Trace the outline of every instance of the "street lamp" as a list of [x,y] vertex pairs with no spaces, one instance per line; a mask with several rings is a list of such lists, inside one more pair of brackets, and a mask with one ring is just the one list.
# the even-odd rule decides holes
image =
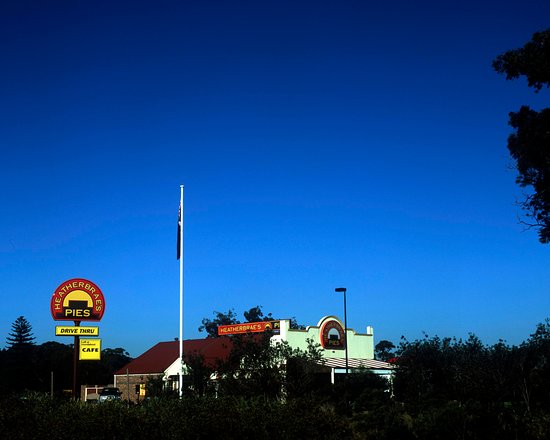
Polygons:
[[347,314],[346,297],[346,293],[347,289],[344,287],[338,287],[340,288],[335,288],[335,292],[344,294],[344,332],[345,340],[344,338],[345,348],[345,357],[346,373],[346,377],[348,374],[348,351],[347,330]]

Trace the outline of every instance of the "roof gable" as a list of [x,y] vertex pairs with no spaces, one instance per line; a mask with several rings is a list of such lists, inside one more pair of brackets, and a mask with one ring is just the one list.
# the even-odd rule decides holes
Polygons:
[[[165,372],[179,357],[179,341],[162,342],[158,343],[123,367],[114,373],[115,375],[134,374],[160,374]],[[188,358],[192,356],[202,356],[206,365],[210,367],[216,366],[217,362],[228,358],[232,345],[231,339],[227,337],[221,337],[217,338],[212,338],[188,340],[183,341],[184,358]]]

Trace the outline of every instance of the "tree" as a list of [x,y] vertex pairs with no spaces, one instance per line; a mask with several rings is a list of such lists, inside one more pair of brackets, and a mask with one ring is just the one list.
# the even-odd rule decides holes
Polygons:
[[231,309],[226,313],[215,311],[214,313],[215,317],[214,319],[202,318],[202,325],[198,328],[199,332],[206,331],[208,337],[218,337],[218,333],[217,328],[221,325],[227,325],[238,324],[239,322],[235,313],[233,309]]
[[385,340],[381,340],[376,344],[375,349],[375,358],[383,361],[387,361],[395,356],[394,352],[395,346],[391,341]]
[[115,372],[129,363],[132,359],[124,348],[106,348],[101,351],[101,358],[99,361],[81,362],[80,366],[79,375],[82,383],[93,384],[101,384],[106,385],[112,382],[113,376]]
[[320,345],[309,339],[306,351],[291,347],[287,341],[272,343],[270,333],[254,334],[238,335],[232,339],[233,345],[229,358],[217,366],[220,374],[219,385],[219,391],[222,396],[259,397],[275,399],[284,396],[294,397],[303,395],[310,391],[314,381],[314,375],[322,358]]
[[[508,137],[508,148],[511,156],[515,162],[518,173],[516,183],[523,188],[532,186],[532,192],[526,195],[524,200],[519,203],[522,208],[526,213],[526,220],[520,221],[527,226],[538,228],[539,242],[546,244],[550,242],[550,108],[545,108],[539,111],[534,110],[527,106],[522,106],[519,111],[509,113],[509,124],[515,131]],[[508,51],[496,58],[493,62],[493,67],[498,73],[505,74],[507,80],[516,79],[523,76],[527,78],[528,86],[534,88],[537,93],[545,86],[550,87],[550,29],[535,33],[530,41],[525,44],[523,48]]]
[[[198,328],[199,332],[205,331],[207,333],[207,337],[218,337],[217,328],[221,325],[231,325],[240,323],[234,310],[230,309],[226,313],[215,311],[214,313],[215,317],[212,319],[206,318],[202,319],[202,325]],[[262,306],[258,305],[251,308],[243,313],[246,322],[251,322],[270,321],[274,319],[271,313],[263,315]]]
[[61,394],[63,389],[68,389],[72,388],[73,349],[71,345],[61,343],[54,341],[48,341],[36,347],[36,353],[34,362],[32,375],[36,375],[36,386],[35,390],[45,392],[49,391],[51,386],[51,375],[53,372],[54,380],[54,393]]
[[19,348],[27,346],[34,345],[35,338],[32,333],[32,327],[30,323],[23,316],[19,316],[12,325],[12,330],[6,339],[7,341],[8,348]]
[[193,353],[185,357],[185,364],[187,368],[187,376],[184,380],[184,385],[187,384],[188,386],[184,392],[185,396],[193,395],[197,397],[203,397],[208,394],[211,388],[211,384],[210,380],[212,375],[214,372],[214,368],[208,365],[203,355],[199,353]]
[[253,307],[247,311],[246,310],[243,314],[246,321],[247,322],[252,322],[269,321],[273,320],[272,314],[270,312],[266,315],[263,314],[262,310],[262,306],[257,306]]

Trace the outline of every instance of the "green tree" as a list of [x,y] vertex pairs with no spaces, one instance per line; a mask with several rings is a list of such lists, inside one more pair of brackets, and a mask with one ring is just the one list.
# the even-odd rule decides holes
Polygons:
[[375,358],[383,361],[387,361],[395,356],[394,351],[396,347],[391,341],[385,340],[381,340],[376,344],[375,349]]
[[37,391],[42,391],[46,392],[50,390],[51,373],[53,373],[54,391],[57,394],[61,394],[63,389],[70,389],[72,385],[73,355],[73,346],[53,341],[49,341],[37,346],[36,355],[36,365],[34,369],[38,377],[38,386]]
[[233,338],[233,347],[229,359],[219,365],[218,371],[222,374],[219,383],[220,395],[244,397],[260,397],[274,399],[289,395],[293,396],[304,395],[309,390],[308,386],[313,383],[312,376],[321,361],[320,345],[308,340],[308,346],[307,350],[294,349],[285,341],[272,344],[270,332],[259,335],[240,335]]
[[173,398],[177,398],[178,392],[172,389],[165,387],[165,383],[161,375],[157,375],[155,376],[148,376],[146,380],[146,386],[145,384],[146,392],[146,396],[152,398],[167,398],[171,399]]
[[201,397],[212,394],[210,392],[212,388],[210,379],[215,370],[206,363],[203,355],[194,353],[185,357],[185,364],[187,368],[187,374],[184,380],[184,385],[188,385],[183,395],[187,396],[192,395],[197,397]]
[[35,390],[37,386],[38,373],[36,367],[36,346],[34,342],[34,337],[32,333],[32,326],[22,315],[13,322],[11,331],[6,339],[8,348],[3,353],[0,365],[2,370],[1,372],[0,389],[1,392],[20,392],[24,390]]
[[[539,241],[546,244],[550,242],[550,108],[545,108],[539,111],[534,110],[527,106],[522,106],[518,111],[509,113],[509,124],[515,131],[508,137],[508,149],[515,163],[518,174],[515,182],[522,187],[531,187],[531,191],[520,204],[525,213],[526,220],[520,221],[528,227],[535,227],[538,231]],[[550,29],[535,33],[530,41],[521,48],[508,51],[496,58],[493,62],[493,66],[496,71],[505,75],[508,80],[523,77],[527,78],[528,86],[534,88],[537,93],[545,86],[550,87]]]
[[6,339],[7,341],[8,348],[20,348],[25,346],[34,345],[35,338],[32,333],[32,327],[28,320],[23,316],[19,316],[12,325],[12,330]]
[[[207,333],[207,337],[218,337],[218,333],[217,330],[219,325],[226,325],[239,324],[241,321],[237,319],[237,315],[232,308],[225,313],[217,311],[214,312],[214,319],[203,318],[201,322],[202,324],[198,329],[200,333],[204,331]],[[251,322],[270,321],[274,319],[271,313],[264,314],[262,310],[262,306],[258,305],[247,310],[243,314],[245,321],[243,322]],[[295,325],[298,326],[298,325],[293,317]]]
[[113,374],[132,360],[127,351],[122,348],[106,348],[101,351],[101,359],[98,361],[81,361],[80,364],[79,370],[80,382],[87,384],[97,384],[106,385],[113,382]]
[[252,322],[269,321],[273,320],[272,314],[270,312],[266,315],[263,314],[262,310],[262,306],[257,306],[253,307],[247,311],[246,310],[243,314],[246,321],[247,322]]
[[238,324],[237,316],[233,309],[231,309],[226,313],[215,311],[214,314],[214,319],[204,318],[202,320],[202,325],[198,329],[200,333],[204,331],[207,333],[207,337],[218,337],[218,326],[225,325]]

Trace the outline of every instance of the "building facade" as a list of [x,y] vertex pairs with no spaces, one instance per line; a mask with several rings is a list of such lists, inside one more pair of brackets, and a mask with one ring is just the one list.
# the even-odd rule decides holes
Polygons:
[[[335,382],[336,375],[359,369],[365,369],[389,377],[395,367],[391,364],[374,359],[374,338],[372,326],[366,327],[365,333],[359,333],[352,329],[345,329],[340,319],[335,316],[325,316],[315,325],[300,329],[291,328],[291,320],[279,320],[276,326],[255,326],[263,329],[268,328],[274,332],[270,342],[275,344],[285,341],[292,347],[306,351],[311,342],[319,344],[322,358],[320,367],[328,373],[331,383]],[[115,373],[114,384],[122,391],[122,398],[136,402],[146,397],[145,384],[149,381],[155,381],[164,384],[165,389],[177,390],[180,368],[185,376],[188,372],[188,365],[179,361],[179,344],[177,340],[168,342],[160,342]],[[217,338],[209,338],[193,340],[185,340],[183,344],[184,359],[200,357],[206,366],[215,369],[219,362],[228,359],[232,348],[232,336],[221,336]],[[235,331],[239,332],[256,327],[248,323],[235,326]]]

